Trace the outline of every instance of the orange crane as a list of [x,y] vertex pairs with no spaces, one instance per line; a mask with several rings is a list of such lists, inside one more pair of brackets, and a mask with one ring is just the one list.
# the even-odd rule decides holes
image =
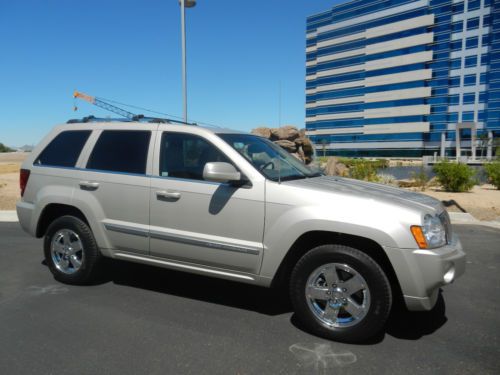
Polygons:
[[[73,95],[74,99],[81,99],[91,104],[95,105],[99,107],[120,115],[128,119],[135,121],[144,117],[144,116],[140,114],[138,115],[118,107],[114,105],[109,103],[104,100],[75,90]],[[75,111],[79,108],[75,104],[74,111]]]

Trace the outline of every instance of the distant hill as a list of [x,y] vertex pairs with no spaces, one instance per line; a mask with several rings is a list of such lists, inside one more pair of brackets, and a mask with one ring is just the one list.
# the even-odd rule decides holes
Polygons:
[[24,146],[17,148],[20,150],[24,152],[31,152],[34,148],[34,146],[32,145],[24,145]]

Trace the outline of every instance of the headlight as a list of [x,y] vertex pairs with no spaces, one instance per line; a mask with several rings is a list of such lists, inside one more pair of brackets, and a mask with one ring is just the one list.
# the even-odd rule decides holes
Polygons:
[[412,226],[411,229],[413,235],[416,241],[420,248],[424,249],[429,248],[434,248],[446,245],[446,232],[444,227],[438,215],[434,216],[427,214],[424,218],[422,226]]

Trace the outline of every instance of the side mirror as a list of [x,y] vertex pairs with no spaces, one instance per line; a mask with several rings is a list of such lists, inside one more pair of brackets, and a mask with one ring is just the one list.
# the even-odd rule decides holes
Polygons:
[[235,167],[232,164],[224,162],[210,162],[205,165],[203,172],[203,177],[205,180],[219,182],[240,182],[242,178],[241,177],[241,173],[237,171]]

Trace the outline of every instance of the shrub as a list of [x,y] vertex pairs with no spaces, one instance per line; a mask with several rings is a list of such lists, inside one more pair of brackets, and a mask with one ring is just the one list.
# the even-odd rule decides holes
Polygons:
[[396,179],[393,175],[389,174],[382,173],[378,174],[378,182],[388,185],[397,186]]
[[0,143],[0,153],[9,152],[15,151],[14,150],[6,146],[2,143]]
[[472,168],[471,168],[465,164],[459,163],[453,163],[445,161],[435,164],[433,169],[436,174],[438,180],[445,190],[451,192],[463,192],[468,191],[475,185],[476,181],[474,178],[475,174]]
[[484,165],[484,168],[488,177],[489,182],[495,186],[496,188],[500,190],[500,161],[496,161],[494,162],[488,163]]
[[339,162],[340,162],[344,164],[349,168],[353,167],[360,164],[369,165],[374,168],[376,169],[381,168],[385,168],[389,166],[389,160],[385,159],[373,159],[375,160],[356,158],[349,158],[341,157],[343,158],[339,158]]
[[419,170],[418,172],[412,172],[411,175],[412,179],[415,180],[416,184],[420,189],[421,191],[425,191],[425,189],[430,178],[429,177],[425,171],[423,165],[422,165]]
[[350,177],[355,179],[368,181],[373,182],[377,182],[379,181],[376,170],[372,165],[365,163],[356,163],[349,169]]

